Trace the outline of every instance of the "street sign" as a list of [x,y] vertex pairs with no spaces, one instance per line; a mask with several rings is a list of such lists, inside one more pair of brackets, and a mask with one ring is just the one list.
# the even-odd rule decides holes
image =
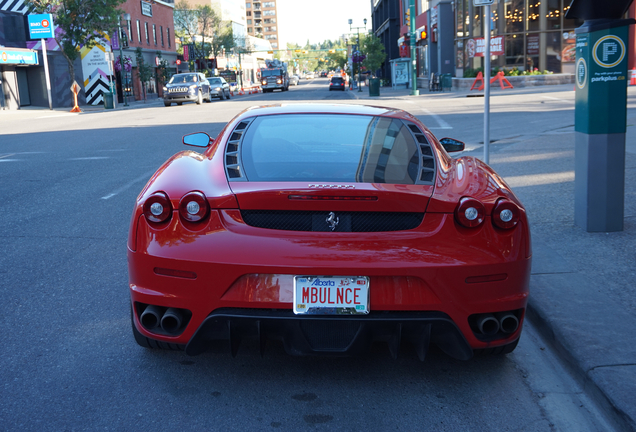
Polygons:
[[473,5],[476,6],[481,6],[490,5],[494,4],[494,0],[473,0]]
[[177,65],[180,65],[181,64],[181,60],[177,59],[176,62]]
[[54,29],[52,15],[50,14],[35,14],[31,15],[28,15],[28,20],[30,39],[41,39],[54,38]]

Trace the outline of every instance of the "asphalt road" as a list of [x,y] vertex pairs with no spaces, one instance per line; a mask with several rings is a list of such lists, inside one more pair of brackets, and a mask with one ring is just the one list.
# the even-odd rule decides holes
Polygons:
[[[24,110],[19,113],[0,112],[0,320],[2,351],[0,358],[0,430],[140,430],[284,430],[577,431],[611,430],[610,425],[529,324],[516,351],[510,355],[478,358],[465,362],[453,360],[434,349],[423,363],[407,348],[393,361],[385,347],[377,346],[364,358],[291,357],[279,346],[271,344],[262,359],[255,345],[243,344],[236,359],[230,356],[228,347],[220,346],[200,356],[143,349],[134,342],[130,328],[130,310],[127,283],[126,247],[129,219],[137,195],[154,171],[170,156],[184,148],[180,140],[184,133],[204,131],[215,137],[226,122],[243,109],[256,104],[305,101],[360,103],[347,92],[329,92],[326,79],[316,79],[291,88],[289,92],[243,96],[198,106],[192,103],[166,108],[155,103],[140,109],[75,114],[45,110]],[[573,94],[568,93],[528,94],[493,100],[492,110],[501,114],[492,128],[493,152],[501,152],[520,136],[573,127]],[[477,149],[483,136],[483,99],[460,98],[452,95],[433,95],[429,97],[382,99],[372,103],[406,109],[426,122],[439,137],[452,136]]]

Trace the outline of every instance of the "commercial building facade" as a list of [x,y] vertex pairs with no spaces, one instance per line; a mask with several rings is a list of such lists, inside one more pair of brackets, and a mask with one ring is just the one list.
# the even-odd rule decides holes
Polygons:
[[279,45],[277,7],[276,0],[267,0],[263,1],[257,0],[249,0],[245,2],[247,34],[255,37],[264,39],[271,44],[272,49],[284,48]]

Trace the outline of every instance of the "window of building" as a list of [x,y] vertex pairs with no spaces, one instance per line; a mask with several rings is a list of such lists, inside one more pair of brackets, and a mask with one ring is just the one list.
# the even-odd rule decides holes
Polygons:
[[247,30],[248,33],[252,33],[253,29],[250,27],[248,27]]
[[164,43],[164,37],[163,28],[164,27],[160,26],[161,42],[162,47],[165,46]]
[[275,49],[279,47],[278,46],[276,42],[270,42],[270,43],[273,49],[274,47]]
[[168,27],[166,30],[168,45],[169,49],[171,46],[171,41],[170,30]]
[[148,22],[145,22],[145,32],[146,40],[148,45],[150,44],[149,31],[149,27]]
[[264,19],[264,23],[267,24],[272,24],[276,23],[276,19],[274,18],[266,18],[268,19]]
[[260,11],[256,11],[254,16],[256,17],[254,18],[261,18],[261,13]]
[[157,43],[157,39],[156,24],[153,24],[153,36],[154,44],[156,47]]
[[136,21],[137,33],[137,39],[140,44],[141,42],[141,29],[140,20],[138,20]]
[[251,11],[247,11],[246,14],[247,17],[252,16],[252,12]]
[[128,32],[129,38],[129,42],[133,42],[132,24],[130,20],[127,23]]
[[276,15],[276,11],[274,10],[265,10],[264,12],[263,10],[263,15],[266,16],[271,16]]
[[247,19],[247,25],[252,25],[252,20],[251,19]]
[[275,6],[275,2],[264,2],[263,5],[264,8],[274,8]]
[[249,9],[251,8],[251,3],[246,3],[246,8]]

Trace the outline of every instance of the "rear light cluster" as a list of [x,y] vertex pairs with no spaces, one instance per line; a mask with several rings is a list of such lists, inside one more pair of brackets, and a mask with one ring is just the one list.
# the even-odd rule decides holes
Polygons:
[[[455,218],[461,225],[471,229],[479,226],[484,222],[486,213],[485,206],[479,201],[473,198],[467,197],[463,197],[460,201],[455,211]],[[495,205],[492,212],[492,222],[495,227],[503,229],[511,229],[515,227],[519,221],[520,213],[519,207],[512,202],[506,199],[499,199]]]
[[[206,197],[202,192],[196,191],[192,191],[183,196],[180,201],[178,211],[182,220],[193,223],[196,223],[206,219],[210,212],[210,207]],[[147,220],[153,223],[159,224],[164,223],[170,220],[173,210],[170,200],[164,192],[157,192],[148,197],[143,206],[143,213]]]

